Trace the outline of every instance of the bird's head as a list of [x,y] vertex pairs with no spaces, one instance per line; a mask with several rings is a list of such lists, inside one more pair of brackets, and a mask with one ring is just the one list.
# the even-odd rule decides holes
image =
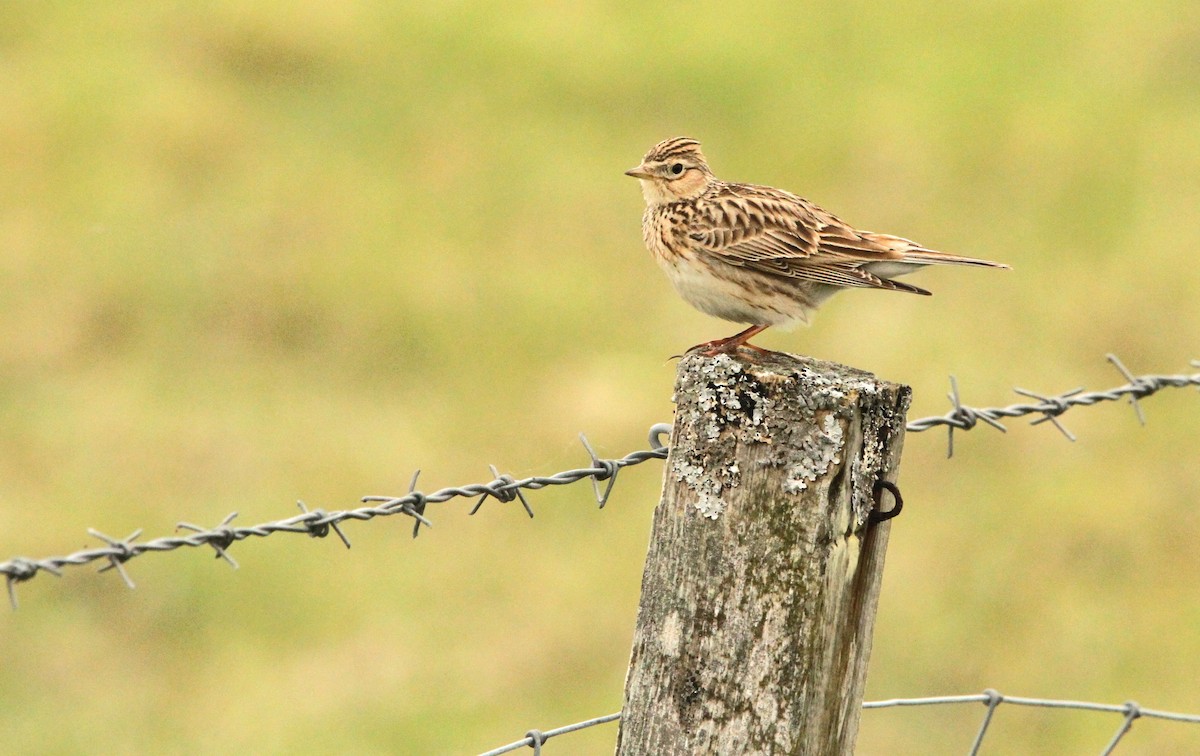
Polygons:
[[648,152],[638,166],[625,172],[629,176],[639,179],[646,202],[650,205],[664,204],[692,198],[701,195],[714,178],[697,141],[686,137],[676,137],[659,143]]

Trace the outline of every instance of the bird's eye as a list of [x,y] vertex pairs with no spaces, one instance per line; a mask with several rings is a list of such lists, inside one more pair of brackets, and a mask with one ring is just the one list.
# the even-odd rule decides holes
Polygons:
[[676,176],[681,175],[684,171],[684,165],[681,163],[675,163],[670,166],[669,170],[671,174]]

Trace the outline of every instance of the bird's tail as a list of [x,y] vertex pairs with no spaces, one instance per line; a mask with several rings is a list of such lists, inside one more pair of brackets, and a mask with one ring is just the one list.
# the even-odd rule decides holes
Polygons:
[[941,264],[964,265],[1010,269],[1009,265],[982,259],[950,254],[923,247],[907,239],[890,235],[873,233],[869,236],[875,241],[885,245],[897,252],[901,253],[903,262],[915,264]]

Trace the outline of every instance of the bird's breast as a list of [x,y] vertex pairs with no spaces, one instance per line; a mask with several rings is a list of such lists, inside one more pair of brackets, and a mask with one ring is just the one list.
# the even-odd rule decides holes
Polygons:
[[686,224],[684,218],[677,212],[668,207],[659,206],[655,208],[648,208],[643,219],[643,237],[646,246],[660,266],[667,268],[673,267],[678,263],[681,256],[689,256],[686,241]]

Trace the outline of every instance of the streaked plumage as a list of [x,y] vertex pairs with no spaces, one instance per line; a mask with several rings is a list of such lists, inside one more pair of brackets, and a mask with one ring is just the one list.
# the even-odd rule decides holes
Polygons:
[[789,192],[763,186],[719,181],[712,173],[696,139],[677,137],[657,144],[628,175],[639,179],[647,204],[643,220],[644,243],[685,300],[707,314],[752,326],[735,336],[706,343],[710,354],[735,349],[766,328],[807,322],[809,314],[833,293],[844,288],[876,288],[928,295],[925,289],[892,279],[929,264],[952,264],[1007,268],[1004,264],[941,253],[900,237],[856,230],[819,206]]

